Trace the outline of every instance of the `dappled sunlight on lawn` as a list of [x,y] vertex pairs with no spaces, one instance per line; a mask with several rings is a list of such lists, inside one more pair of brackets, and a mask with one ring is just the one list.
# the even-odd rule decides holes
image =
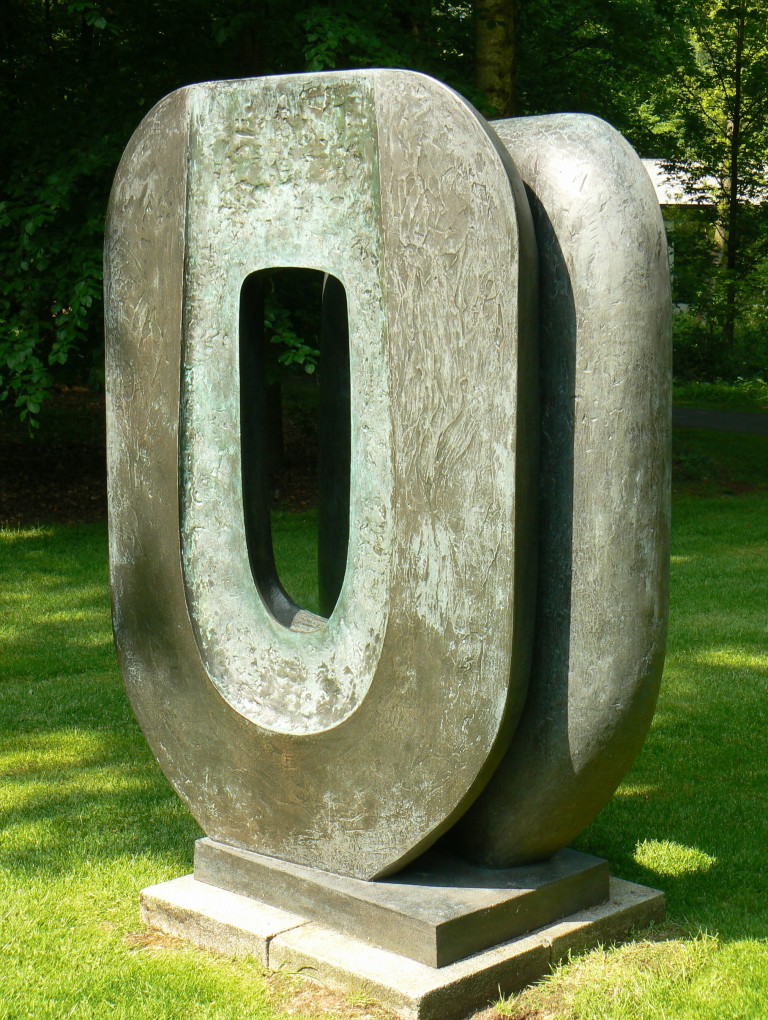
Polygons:
[[0,639],[3,649],[1,682],[9,679],[59,677],[115,668],[111,628],[107,556],[107,532],[105,524],[79,527],[61,526],[20,531],[0,530],[0,569],[4,583],[0,591]]
[[[703,653],[699,653],[692,657],[692,661],[697,665],[717,667],[740,670],[756,670],[768,674],[768,651],[762,654],[734,648],[719,648]],[[768,627],[766,627],[766,643],[768,646]],[[768,606],[765,612],[768,618]]]
[[[0,853],[6,873],[78,874],[83,865],[157,854],[175,859],[180,873],[187,870],[194,840],[202,833],[163,776],[135,725],[126,730],[105,730],[97,732],[50,731],[31,741],[31,752],[26,761],[23,747],[14,753],[8,739],[0,752],[0,771],[5,776],[0,795]],[[49,741],[51,750],[46,752],[45,743]]]
[[[759,551],[768,549],[768,498],[677,500],[669,651],[658,711],[645,747],[622,787],[578,843],[579,848],[609,859],[612,874],[664,890],[671,922],[629,947],[595,951],[575,959],[520,1000],[517,1015],[535,1015],[536,1001],[587,1020],[656,1020],[653,1003],[664,1001],[670,1017],[700,1020],[717,984],[719,1002],[737,1002],[744,1016],[761,1016],[768,960],[764,859],[768,835],[768,700],[764,682],[768,669],[768,568]],[[142,886],[187,873],[199,828],[161,773],[130,711],[112,650],[104,527],[38,530],[0,541],[0,567],[4,572],[0,637],[4,653],[0,686],[0,895],[14,910],[8,940],[25,975],[15,983],[19,996],[40,967],[57,976],[58,959],[50,950],[36,959],[32,947],[44,927],[56,933],[55,945],[73,945],[99,976],[107,957],[123,981],[126,967],[146,975],[144,957],[126,952],[123,933],[139,930],[137,894]],[[309,584],[313,564],[299,518],[277,523],[276,541],[285,544],[287,570],[296,570],[295,591]],[[167,984],[170,956],[158,962],[158,988]],[[184,962],[178,967],[199,973],[200,961]]]
[[638,784],[626,782],[621,785],[617,791],[616,796],[624,798],[640,798],[647,799],[648,797],[656,795],[659,791],[659,787],[652,784]]
[[668,651],[657,711],[646,744],[621,789],[578,842],[578,847],[609,859],[615,875],[663,889],[671,916],[688,918],[732,940],[768,935],[768,912],[765,905],[764,847],[768,844],[768,632],[768,559],[759,556],[768,544],[768,498],[751,496],[736,499],[680,497],[676,500]]
[[0,528],[0,545],[5,545],[10,546],[17,545],[38,539],[45,540],[53,537],[55,530],[53,526],[39,526],[41,527],[23,528]]
[[21,748],[16,733],[0,740],[0,774],[9,777],[48,772],[59,773],[63,770],[74,767],[81,768],[106,762],[115,751],[115,739],[109,733],[78,730],[64,730],[59,732],[27,733]]
[[637,843],[633,859],[641,866],[659,875],[676,876],[708,872],[717,862],[716,858],[696,848],[683,845],[670,840],[661,840],[645,839]]

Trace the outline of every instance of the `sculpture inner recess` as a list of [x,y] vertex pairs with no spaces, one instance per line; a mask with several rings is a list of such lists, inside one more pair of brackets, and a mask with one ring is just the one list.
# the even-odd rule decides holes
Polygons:
[[[309,884],[308,872],[346,882],[382,880],[438,845],[427,861],[465,860],[474,874],[503,868],[507,891],[521,865],[540,869],[532,885],[584,872],[584,897],[557,893],[567,913],[607,898],[607,876],[560,853],[607,802],[641,746],[655,708],[665,643],[669,523],[671,311],[665,235],[653,188],[637,155],[611,127],[589,116],[565,115],[488,123],[459,96],[434,80],[411,72],[381,70],[300,75],[191,85],[162,100],[139,126],[120,164],[110,202],[105,255],[111,570],[116,646],[132,705],[159,763],[208,836],[199,849],[197,869],[205,880],[243,893],[273,861],[284,890]],[[321,490],[320,582],[329,615],[315,616],[292,602],[277,578],[270,538],[263,324],[263,273],[276,268],[306,268],[325,273],[323,350],[348,341],[348,384],[327,356],[321,456],[329,480]],[[562,913],[532,910],[531,923],[549,923]],[[484,946],[511,937],[501,923]],[[333,439],[346,418],[348,445]]]

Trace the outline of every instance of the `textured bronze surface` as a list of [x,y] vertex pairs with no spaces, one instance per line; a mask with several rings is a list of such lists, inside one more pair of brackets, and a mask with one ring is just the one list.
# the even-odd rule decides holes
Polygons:
[[[207,834],[221,841],[362,879],[387,874],[414,858],[458,818],[490,776],[509,740],[525,697],[532,621],[535,429],[534,353],[536,256],[530,213],[511,161],[463,99],[427,77],[379,70],[194,85],[170,96],[149,114],[130,143],[117,175],[110,205],[106,251],[110,546],[115,632],[120,662],[134,710],[162,767]],[[343,285],[348,303],[351,392],[350,528],[347,568],[335,610],[307,633],[274,617],[256,586],[247,547],[243,497],[238,310],[243,282],[258,269],[305,266],[330,273]]]
[[[225,844],[355,878],[383,877],[413,860],[439,837],[484,867],[508,867],[546,859],[575,838],[608,800],[640,749],[653,714],[663,664],[667,613],[670,453],[671,305],[664,229],[653,189],[637,156],[614,130],[592,117],[569,115],[496,122],[497,136],[459,96],[430,79],[406,72],[376,70],[193,85],[167,98],[145,119],[125,153],[111,199],[106,255],[111,556],[115,634],[126,685],[141,725],[160,763],[209,836]],[[323,329],[350,332],[330,369],[339,400],[324,410],[320,585],[328,619],[301,611],[279,587],[272,563],[256,376],[261,371],[240,312],[259,308],[258,273],[278,266],[326,271]],[[541,384],[536,386],[537,244],[540,291]],[[535,473],[539,431],[542,448],[541,477]]]
[[431,851],[393,878],[377,882],[366,882],[291,864],[203,839],[195,844],[195,879],[312,919],[332,924],[335,930],[433,967],[441,967],[605,901],[609,894],[608,864],[599,858],[564,849],[549,862],[511,869],[483,869]]
[[503,867],[544,858],[575,839],[608,801],[642,746],[653,714],[662,673],[666,637],[670,519],[671,303],[665,232],[653,188],[641,162],[622,136],[602,121],[582,114],[494,122],[494,129],[513,155],[527,188],[535,223],[540,263],[541,454],[539,583],[532,676],[524,713],[510,749],[484,793],[449,837],[476,861]]

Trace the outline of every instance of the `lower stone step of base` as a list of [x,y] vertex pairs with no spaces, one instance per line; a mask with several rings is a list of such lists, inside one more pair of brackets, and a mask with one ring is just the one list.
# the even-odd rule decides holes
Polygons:
[[443,967],[434,968],[335,932],[332,928],[235,893],[222,890],[187,876],[145,889],[141,894],[141,919],[151,927],[224,955],[256,957],[269,969],[293,971],[343,992],[361,992],[408,1020],[459,1020],[497,1000],[500,994],[513,994],[544,976],[571,952],[578,952],[598,945],[624,940],[632,933],[664,918],[664,898],[661,892],[622,880],[611,879],[609,901],[572,915],[551,925]]

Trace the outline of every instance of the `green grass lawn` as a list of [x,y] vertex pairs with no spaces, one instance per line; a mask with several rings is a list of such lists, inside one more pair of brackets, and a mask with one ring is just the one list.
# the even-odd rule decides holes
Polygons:
[[[257,962],[230,961],[143,934],[137,913],[140,888],[191,871],[193,842],[199,832],[154,763],[124,697],[112,650],[107,589],[106,530],[103,525],[0,532],[0,1017],[239,1018],[274,1020],[297,1008],[299,1015],[353,1015],[341,1000],[294,999],[295,986],[284,978],[263,975]],[[670,919],[664,928],[628,947],[600,950],[579,957],[524,995],[499,1006],[510,1017],[619,1020],[768,1018],[768,502],[768,493],[753,485],[735,495],[696,495],[683,483],[675,498],[672,599],[669,653],[658,713],[644,751],[615,798],[580,840],[579,847],[610,859],[613,874],[664,889]],[[303,604],[312,604],[311,542],[306,519],[284,516],[275,521],[278,563],[289,590]]]
[[735,383],[713,382],[698,382],[676,383],[674,387],[674,404],[680,406],[716,410],[759,413],[768,413],[768,383],[761,379],[745,379]]
[[673,438],[673,461],[676,493],[700,496],[737,495],[762,492],[768,494],[768,437],[759,435],[711,432],[706,430],[676,429]]
[[590,1018],[747,1018],[768,1016],[768,871],[765,852],[768,839],[768,496],[677,498],[674,515],[670,635],[663,689],[651,734],[634,768],[610,804],[577,845],[611,860],[612,873],[665,890],[672,938],[606,954],[594,953],[570,966],[535,994],[567,1005],[563,1015]]

